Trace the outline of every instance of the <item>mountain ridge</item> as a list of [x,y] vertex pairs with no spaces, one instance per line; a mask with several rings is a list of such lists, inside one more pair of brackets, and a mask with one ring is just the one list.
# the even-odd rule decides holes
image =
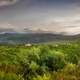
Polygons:
[[71,41],[80,40],[80,34],[78,35],[70,35],[72,36],[68,35],[70,36],[66,35],[57,34],[49,33],[3,33],[5,34],[0,34],[0,44],[7,44],[5,43],[10,44],[21,44],[34,43],[41,43],[50,42],[63,41]]

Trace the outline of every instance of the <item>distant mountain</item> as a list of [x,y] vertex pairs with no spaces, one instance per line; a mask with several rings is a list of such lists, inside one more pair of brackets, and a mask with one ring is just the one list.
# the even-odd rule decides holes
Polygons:
[[58,34],[46,33],[3,33],[5,34],[0,34],[0,43],[3,44],[9,43],[10,44],[20,44],[33,43],[39,43],[48,42],[61,41],[67,41],[80,40],[80,35],[71,36],[67,36]]

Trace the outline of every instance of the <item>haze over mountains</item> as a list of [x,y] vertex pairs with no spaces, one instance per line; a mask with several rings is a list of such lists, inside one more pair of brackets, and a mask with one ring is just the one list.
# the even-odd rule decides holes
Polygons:
[[60,41],[67,41],[80,40],[80,1],[78,0],[0,0],[0,44],[3,43],[3,44],[8,43],[14,44],[35,43],[47,42]]
[[56,34],[69,35],[69,36],[72,35],[76,35],[80,34],[80,27],[71,27],[64,29],[60,29],[56,28],[51,30],[52,29],[46,28],[31,28],[25,27],[21,29],[15,28],[13,28],[15,27],[10,25],[6,26],[7,25],[0,27],[0,34],[5,33],[51,33]]

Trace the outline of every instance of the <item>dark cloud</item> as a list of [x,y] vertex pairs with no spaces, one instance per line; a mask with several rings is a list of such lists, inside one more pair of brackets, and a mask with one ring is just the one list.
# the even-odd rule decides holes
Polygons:
[[20,0],[0,0],[0,6],[6,6],[14,4],[18,1]]
[[67,3],[74,2],[80,2],[80,0],[0,0],[0,5],[7,5],[15,3],[18,1],[20,1],[22,3],[26,2],[24,3],[31,3],[29,2],[34,3],[41,3],[39,2],[46,3],[64,3],[69,2]]

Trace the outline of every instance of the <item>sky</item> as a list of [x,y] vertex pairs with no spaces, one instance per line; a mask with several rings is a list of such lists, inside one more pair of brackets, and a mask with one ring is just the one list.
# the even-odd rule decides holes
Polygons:
[[80,0],[0,0],[0,29],[14,29],[14,30],[19,32],[23,32],[25,28],[27,28],[31,30],[37,31],[38,30],[48,31],[54,33],[58,33],[62,34],[73,35],[80,34],[80,13],[79,15],[80,11]]

